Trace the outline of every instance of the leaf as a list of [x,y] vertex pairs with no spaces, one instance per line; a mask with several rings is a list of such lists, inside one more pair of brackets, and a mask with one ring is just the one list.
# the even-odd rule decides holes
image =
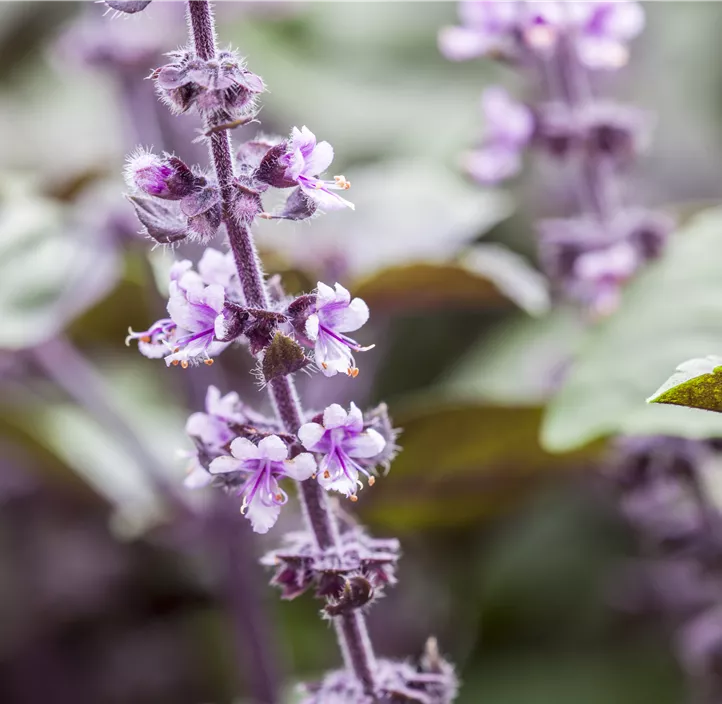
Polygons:
[[549,406],[542,429],[542,442],[550,451],[567,451],[601,437],[614,434],[670,434],[691,438],[722,437],[722,419],[719,415],[658,404],[646,404],[645,400],[681,360],[701,358],[722,347],[722,210],[714,209],[700,214],[672,238],[664,258],[650,265],[625,291],[621,308],[611,317],[590,330],[560,390]]
[[313,272],[322,269],[325,262],[336,262],[347,271],[346,279],[369,277],[383,269],[420,263],[429,264],[450,264],[477,238],[510,214],[510,201],[504,194],[472,185],[446,167],[424,159],[406,159],[392,162],[377,163],[355,168],[349,175],[353,187],[344,195],[357,206],[354,212],[341,211],[327,213],[313,221],[312,228],[305,222],[265,221],[258,223],[259,243],[263,249],[277,250],[300,267]]
[[91,307],[114,288],[120,276],[120,260],[113,246],[95,233],[76,227],[68,220],[67,211],[57,203],[33,193],[28,184],[6,174],[0,178],[0,318],[0,348],[15,349],[32,346],[53,337],[78,315]]
[[387,268],[352,285],[353,293],[364,299],[372,308],[389,312],[425,311],[453,307],[505,307],[512,301],[531,314],[540,314],[548,308],[549,303],[545,280],[519,256],[499,245],[478,245],[465,252],[457,263],[417,263]]
[[557,308],[549,314],[535,319],[520,313],[489,330],[446,375],[438,384],[438,390],[446,398],[466,402],[529,406],[544,404],[552,394],[572,355],[583,338],[584,330],[580,316],[568,308]]
[[679,365],[674,375],[648,399],[648,403],[655,403],[675,405],[718,412],[722,412],[722,358],[711,356],[702,359],[695,359],[689,360]]
[[430,404],[393,414],[394,425],[403,428],[399,443],[403,449],[392,464],[389,476],[380,478],[373,488],[359,496],[358,508],[370,519],[386,527],[408,530],[426,526],[455,526],[478,522],[513,507],[541,482],[580,467],[593,456],[597,447],[564,456],[555,456],[543,450],[537,442],[542,409],[472,405],[442,405]]

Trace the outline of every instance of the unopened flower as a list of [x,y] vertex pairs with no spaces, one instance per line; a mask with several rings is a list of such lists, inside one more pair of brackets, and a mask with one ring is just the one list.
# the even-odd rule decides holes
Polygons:
[[170,54],[172,62],[155,71],[152,75],[161,96],[171,108],[178,112],[183,113],[194,107],[201,113],[216,113],[227,119],[239,118],[252,110],[254,98],[265,90],[265,85],[260,77],[246,69],[242,61],[233,51],[221,51],[216,58],[207,61],[200,58],[192,51],[182,50]]
[[199,179],[183,161],[177,157],[165,154],[161,156],[156,154],[149,150],[139,148],[129,156],[125,170],[125,178],[128,185],[131,189],[141,191],[148,195],[167,200],[178,200],[191,194],[199,186]]
[[466,166],[471,176],[482,184],[494,184],[516,175],[521,169],[522,163],[521,154],[530,143],[534,130],[534,119],[530,110],[524,105],[513,100],[503,88],[495,86],[487,89],[482,96],[481,105],[485,120],[485,134],[482,146],[467,157]]
[[333,376],[341,372],[355,377],[358,373],[353,352],[370,350],[374,345],[364,347],[343,333],[356,331],[365,324],[369,317],[369,308],[361,298],[351,299],[350,293],[337,282],[334,289],[318,281],[316,296],[315,307],[305,322],[305,334],[315,347],[315,360],[325,376]]
[[356,524],[341,527],[339,547],[319,548],[313,535],[306,532],[287,533],[282,547],[269,553],[262,558],[261,564],[276,569],[271,583],[282,589],[282,598],[292,600],[314,585],[318,597],[339,597],[347,580],[356,574],[367,578],[377,595],[381,593],[384,586],[396,584],[396,566],[399,558],[400,548],[398,539],[374,539]]
[[317,142],[314,134],[305,126],[300,130],[294,127],[285,152],[279,159],[279,165],[284,167],[284,176],[288,181],[297,183],[305,195],[317,203],[319,207],[325,210],[331,210],[347,207],[354,209],[354,205],[333,191],[346,190],[351,186],[343,176],[336,176],[333,181],[322,180],[317,177],[329,168],[334,156],[333,147],[327,141]]
[[316,462],[310,453],[301,453],[292,460],[288,460],[288,447],[278,436],[274,435],[261,439],[257,446],[245,438],[238,438],[231,443],[231,456],[224,456],[217,458],[211,462],[209,469],[212,474],[223,473],[240,473],[246,478],[238,492],[243,498],[241,511],[248,517],[255,532],[265,533],[276,523],[282,506],[287,502],[288,497],[284,490],[279,487],[278,480],[287,476],[301,482],[312,476],[316,470]]
[[318,481],[324,488],[342,493],[355,500],[357,489],[364,486],[359,479],[359,474],[366,475],[371,486],[375,480],[373,474],[374,460],[383,450],[387,441],[374,429],[365,429],[362,413],[352,402],[347,413],[339,404],[333,404],[325,409],[322,419],[322,423],[312,422],[302,425],[298,433],[299,438],[306,449],[323,456],[319,463]]

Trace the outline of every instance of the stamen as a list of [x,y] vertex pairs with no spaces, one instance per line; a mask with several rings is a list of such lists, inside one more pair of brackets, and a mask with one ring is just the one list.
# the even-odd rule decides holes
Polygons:
[[376,480],[374,476],[369,476],[368,480],[368,484],[369,486],[373,486],[374,485]]
[[266,219],[268,220],[273,219],[273,215],[271,213],[265,212],[261,212],[258,216],[259,218]]
[[283,500],[283,496],[281,493],[277,493],[275,496],[276,501],[280,502]]
[[179,352],[180,351],[180,347],[177,346],[173,348],[173,354],[175,354]]
[[204,360],[204,364],[208,366],[209,366],[213,365],[214,361],[213,359],[209,358],[208,358]]
[[346,180],[345,176],[341,175],[334,176],[334,180],[337,186],[343,190],[347,190],[351,187],[351,183]]
[[349,496],[349,500],[355,503],[356,502],[358,501],[358,497],[354,494]]
[[350,377],[355,378],[357,377],[359,373],[359,369],[355,367],[349,367],[347,371],[347,373]]
[[187,369],[189,365],[189,363],[187,360],[183,360],[182,362],[181,360],[181,366],[183,369]]
[[326,370],[328,368],[328,364],[324,362],[322,362],[321,365],[324,370]]
[[248,498],[244,497],[240,510],[241,515],[245,515],[245,511],[246,511],[248,507],[247,499]]
[[325,470],[323,474],[323,478],[325,479],[329,479],[330,477],[330,472],[327,470]]
[[315,473],[314,472],[311,476],[311,478],[315,480],[317,478],[317,474]]
[[151,337],[147,335],[146,335],[139,338],[141,342],[148,343],[152,342],[151,341]]
[[172,360],[171,364],[174,366],[178,366],[179,362],[179,360]]

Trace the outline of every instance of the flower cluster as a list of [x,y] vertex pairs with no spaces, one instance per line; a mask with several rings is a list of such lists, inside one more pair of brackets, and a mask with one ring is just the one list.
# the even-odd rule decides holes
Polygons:
[[[352,402],[348,410],[335,403],[316,414],[304,411],[295,389],[293,375],[313,362],[323,377],[359,375],[355,354],[369,349],[350,337],[370,319],[367,305],[337,282],[333,288],[320,281],[312,293],[288,297],[279,282],[267,285],[252,235],[255,219],[304,220],[322,211],[355,207],[339,194],[351,186],[343,175],[322,179],[334,156],[330,143],[318,140],[307,127],[293,129],[287,139],[261,137],[243,143],[233,156],[228,131],[255,118],[255,99],[266,87],[234,52],[217,50],[212,9],[208,0],[187,2],[191,46],[170,54],[170,62],[150,74],[160,98],[177,114],[195,110],[203,119],[214,170],[191,168],[176,156],[139,150],[130,157],[126,170],[130,200],[147,236],[161,244],[177,244],[192,236],[204,244],[224,230],[230,247],[227,253],[207,248],[195,268],[190,260],[177,262],[170,271],[168,315],[143,332],[130,332],[127,341],[136,340],[141,354],[186,368],[198,362],[208,363],[235,342],[246,344],[256,361],[256,372],[269,391],[276,416],[270,419],[242,402],[236,392],[223,395],[215,386],[208,389],[204,411],[191,414],[185,428],[194,445],[185,485],[197,488],[212,485],[235,497],[255,533],[266,533],[275,525],[288,498],[284,484],[297,482],[307,530],[287,536],[282,547],[263,560],[277,569],[273,580],[290,599],[312,587],[325,602],[324,617],[335,620],[349,670],[332,674],[307,691],[307,702],[415,701],[424,704],[449,704],[457,692],[454,673],[432,644],[417,666],[376,660],[366,629],[363,610],[394,580],[399,548],[397,540],[375,540],[356,524],[340,520],[341,510],[326,497],[333,492],[356,502],[359,489],[375,483],[379,468],[386,471],[399,448],[385,404],[364,413]],[[270,188],[289,192],[282,206],[270,213],[262,202]],[[113,1],[114,8],[138,12],[148,3]]]
[[440,36],[441,49],[450,59],[459,60],[485,55],[512,61],[519,70],[532,73],[547,93],[532,106],[516,101],[501,87],[489,87],[482,95],[481,106],[486,130],[478,147],[468,154],[464,163],[469,174],[482,185],[494,184],[519,174],[525,152],[532,149],[578,170],[577,184],[582,212],[575,218],[549,220],[539,223],[541,261],[557,290],[599,316],[615,310],[624,284],[648,261],[659,255],[674,224],[663,214],[623,206],[619,201],[615,179],[630,167],[648,142],[649,118],[630,107],[592,97],[588,84],[590,71],[618,69],[628,61],[628,44],[644,27],[644,14],[638,2],[491,2],[468,0],[460,4],[463,26],[444,29]]
[[618,441],[607,472],[617,489],[619,505],[624,516],[640,536],[648,551],[644,560],[629,567],[622,583],[624,587],[618,597],[620,604],[629,610],[651,612],[662,616],[677,629],[676,645],[680,660],[693,680],[701,701],[719,701],[722,691],[719,663],[722,656],[722,602],[719,595],[720,569],[722,562],[722,515],[706,495],[705,476],[712,468],[719,449],[716,442],[696,441],[666,436],[624,438]]
[[575,2],[500,2],[492,0],[461,0],[459,7],[461,26],[444,28],[440,36],[440,47],[448,59],[460,61],[481,56],[494,56],[517,62],[530,61],[530,54],[546,55],[552,52],[565,35],[574,34],[578,39],[580,61],[589,69],[617,69],[628,61],[627,43],[640,33],[644,25],[644,15],[639,3],[628,0]]
[[440,655],[435,639],[430,638],[426,645],[425,652],[416,664],[385,660],[378,661],[377,668],[378,698],[371,697],[365,693],[357,680],[344,670],[329,673],[322,681],[314,685],[308,685],[304,688],[306,696],[302,699],[303,704],[373,704],[378,701],[387,702],[404,702],[410,704],[450,704],[456,697],[458,684],[452,668]]

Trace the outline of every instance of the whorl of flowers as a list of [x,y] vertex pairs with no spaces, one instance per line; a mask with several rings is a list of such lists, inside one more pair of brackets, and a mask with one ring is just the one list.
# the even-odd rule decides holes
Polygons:
[[483,184],[495,184],[521,173],[524,155],[531,150],[545,154],[550,160],[563,161],[576,170],[580,212],[576,217],[539,222],[540,259],[558,292],[580,303],[594,315],[607,315],[617,307],[623,286],[648,261],[660,255],[673,224],[667,216],[622,204],[617,181],[634,163],[648,141],[649,119],[637,109],[594,97],[588,83],[593,72],[618,70],[628,62],[629,44],[644,28],[644,14],[640,3],[624,0],[613,2],[496,2],[481,0],[465,0],[460,3],[461,26],[443,29],[439,39],[442,52],[453,61],[485,56],[506,61],[543,87],[543,96],[532,105],[515,100],[501,87],[486,88],[480,103],[486,129],[477,147],[464,158],[468,175]]
[[[190,46],[169,54],[169,62],[150,74],[160,98],[176,113],[195,111],[203,118],[213,169],[193,168],[174,155],[139,149],[129,157],[125,173],[130,199],[145,234],[159,245],[172,245],[193,238],[207,245],[214,237],[227,236],[228,252],[207,248],[196,265],[184,259],[170,269],[168,315],[141,332],[130,331],[126,342],[136,341],[141,354],[186,369],[200,362],[208,365],[234,345],[245,345],[256,362],[256,375],[269,390],[276,414],[268,419],[232,392],[223,395],[216,387],[209,387],[204,410],[190,416],[185,429],[193,444],[186,486],[194,488],[216,486],[234,497],[255,533],[271,531],[289,498],[285,486],[295,481],[308,528],[285,538],[283,547],[265,558],[286,598],[293,598],[313,585],[317,595],[325,600],[324,617],[335,620],[347,667],[307,690],[307,702],[347,702],[416,701],[425,704],[448,704],[457,692],[453,669],[432,646],[417,667],[375,659],[363,614],[383,588],[395,583],[398,541],[373,539],[359,525],[339,525],[339,511],[328,501],[327,491],[356,501],[359,488],[374,485],[380,467],[386,472],[397,450],[395,431],[384,404],[363,413],[353,402],[348,409],[333,403],[319,413],[307,413],[301,406],[292,378],[299,370],[319,370],[318,381],[339,374],[358,376],[356,354],[372,349],[351,338],[369,319],[368,305],[337,282],[333,287],[319,281],[313,292],[288,297],[279,285],[269,294],[251,230],[257,219],[302,220],[328,210],[355,207],[339,194],[351,187],[344,175],[322,178],[335,156],[329,142],[319,141],[307,127],[293,128],[288,138],[260,138],[246,142],[232,155],[229,131],[256,118],[256,99],[266,87],[234,51],[217,49],[212,10],[207,0],[188,1]],[[283,205],[274,211],[265,207],[264,198],[271,189],[289,192]],[[138,12],[148,3],[107,1],[117,11]]]

